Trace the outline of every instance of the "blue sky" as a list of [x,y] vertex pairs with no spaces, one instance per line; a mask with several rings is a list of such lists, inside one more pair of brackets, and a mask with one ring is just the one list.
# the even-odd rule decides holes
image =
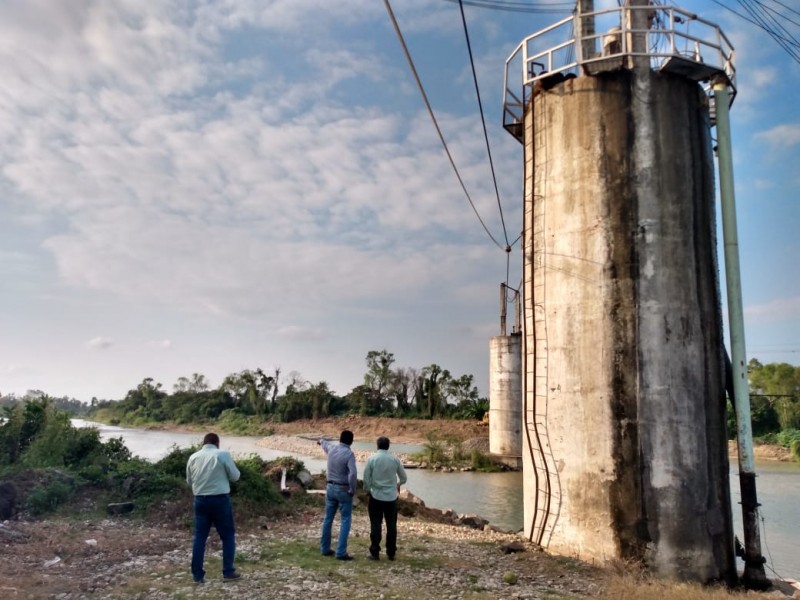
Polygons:
[[[80,398],[120,398],[146,376],[171,387],[179,377],[200,371],[216,386],[226,374],[254,367],[295,371],[311,382],[326,381],[341,395],[362,382],[366,352],[384,348],[394,353],[399,366],[420,368],[435,361],[456,375],[474,374],[481,393],[488,394],[488,342],[499,331],[498,285],[506,279],[506,258],[482,230],[454,176],[423,105],[382,2],[371,0],[217,0],[185,2],[4,0],[0,10],[0,392],[22,394],[31,389]],[[748,355],[766,362],[800,363],[800,245],[798,241],[800,170],[800,68],[768,35],[712,2],[687,0],[682,6],[720,24],[736,48],[739,93],[731,111]],[[396,0],[392,5],[455,160],[480,213],[494,237],[504,240],[486,154],[458,5],[441,0]],[[500,127],[504,60],[524,37],[568,14],[511,13],[466,6],[466,12],[509,239],[521,232],[522,148]],[[512,251],[510,284],[519,283],[520,245]]]

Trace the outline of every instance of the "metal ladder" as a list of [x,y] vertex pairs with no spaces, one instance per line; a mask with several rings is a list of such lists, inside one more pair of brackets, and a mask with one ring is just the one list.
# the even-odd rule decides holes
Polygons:
[[[530,447],[536,485],[536,494],[530,540],[543,547],[548,545],[556,523],[561,502],[560,482],[550,444],[547,428],[548,388],[548,355],[547,322],[545,308],[546,263],[545,238],[547,157],[544,128],[534,125],[535,118],[530,118],[526,124],[526,139],[533,139],[533,167],[530,179],[526,184],[532,192],[531,199],[525,206],[525,222],[530,225],[530,239],[525,253],[532,259],[525,265],[526,275],[526,321],[531,324],[525,335],[526,351],[525,396],[525,425]],[[539,98],[539,106],[545,103],[544,98]],[[533,360],[529,359],[533,349]],[[533,101],[529,109],[533,110]],[[532,381],[532,389],[528,389]]]

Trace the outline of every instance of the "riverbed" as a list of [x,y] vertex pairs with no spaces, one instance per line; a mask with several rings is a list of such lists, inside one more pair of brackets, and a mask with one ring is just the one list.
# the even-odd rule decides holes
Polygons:
[[[488,473],[442,473],[424,470],[408,470],[407,488],[429,506],[452,509],[460,513],[476,513],[489,520],[493,525],[512,530],[520,530],[523,525],[522,474],[518,472]],[[761,535],[762,551],[767,560],[767,575],[800,579],[800,477],[800,466],[795,463],[757,462],[757,485],[762,523]],[[94,426],[98,428],[102,439],[121,437],[132,453],[147,460],[156,461],[166,455],[172,446],[184,447],[199,444],[203,434],[180,432],[130,429],[77,420],[73,420],[76,426]],[[246,455],[255,453],[268,461],[290,453],[258,446],[258,437],[224,435],[221,446],[235,454]],[[738,474],[733,468],[730,474],[731,492],[735,533],[742,539],[741,514]],[[323,459],[297,454],[309,471],[316,473],[327,468]],[[407,447],[403,451],[413,451],[413,447]]]

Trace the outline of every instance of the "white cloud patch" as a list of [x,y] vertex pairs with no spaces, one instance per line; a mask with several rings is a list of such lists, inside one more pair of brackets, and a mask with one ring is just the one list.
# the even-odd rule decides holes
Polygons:
[[105,337],[101,336],[97,336],[87,341],[86,344],[87,348],[94,350],[104,350],[110,348],[114,343],[112,339]]
[[320,328],[314,328],[292,325],[279,328],[276,332],[279,337],[290,340],[301,341],[315,341],[325,339],[327,336],[326,332]]
[[797,321],[800,310],[800,296],[779,298],[763,304],[747,306],[744,309],[745,316],[761,322],[771,322],[785,320]]
[[782,124],[765,131],[756,134],[757,138],[765,140],[775,150],[786,150],[800,144],[800,123],[793,123],[789,124]]
[[155,348],[167,350],[171,348],[173,344],[171,340],[167,339],[161,340],[152,340],[148,342],[148,346]]

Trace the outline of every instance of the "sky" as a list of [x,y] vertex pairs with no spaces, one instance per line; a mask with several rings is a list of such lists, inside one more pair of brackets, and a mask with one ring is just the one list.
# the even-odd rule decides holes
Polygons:
[[[0,0],[0,393],[21,395],[32,388],[60,397],[119,399],[148,376],[170,390],[179,377],[201,372],[215,387],[230,373],[257,368],[295,372],[313,384],[324,380],[339,395],[362,383],[368,350],[392,351],[399,368],[441,364],[455,376],[473,374],[481,395],[488,395],[489,339],[499,333],[499,285],[507,280],[516,288],[522,271],[519,242],[508,256],[486,234],[458,183],[422,101],[383,2],[375,0],[195,0],[142,2],[138,0]],[[764,32],[711,1],[685,0],[681,6],[721,25],[737,51],[738,94],[731,111],[746,336],[749,359],[800,364],[800,203],[800,67]],[[460,174],[489,232],[502,246],[517,239],[522,227],[522,148],[502,127],[504,61],[524,37],[570,14],[519,13],[464,6],[498,184],[502,219],[492,180],[458,4],[441,0],[394,0],[392,7]]]

